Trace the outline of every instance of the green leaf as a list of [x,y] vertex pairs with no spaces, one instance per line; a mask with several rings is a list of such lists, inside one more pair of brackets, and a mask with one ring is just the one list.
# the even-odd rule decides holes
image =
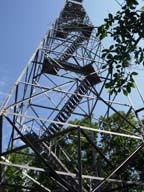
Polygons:
[[108,91],[110,95],[111,93],[111,96],[114,92],[114,90],[113,89],[109,89]]
[[109,48],[111,51],[114,47],[114,45],[111,45]]
[[107,58],[111,60],[112,58],[113,60],[113,56],[110,52],[107,56]]
[[104,69],[108,66],[106,65],[104,65],[103,64],[102,69]]
[[139,62],[141,63],[143,61],[144,57],[144,53],[142,52],[141,51]]
[[138,75],[138,74],[139,73],[135,72],[130,73],[135,76]]
[[129,82],[129,83],[131,87],[131,88],[135,88],[135,86],[134,82]]
[[117,65],[116,68],[121,68],[121,65]]
[[124,89],[123,90],[123,94],[126,96],[128,96],[128,92]]
[[113,83],[109,82],[105,84],[105,88],[110,88],[112,84]]
[[101,40],[105,38],[107,35],[107,33],[105,29],[101,34],[100,38]]
[[127,88],[127,92],[130,93],[131,91],[131,86],[132,85],[128,84],[126,90]]
[[113,15],[110,13],[109,12],[108,16],[111,21],[113,19]]
[[108,53],[103,53],[102,56],[102,58],[105,58],[107,54]]

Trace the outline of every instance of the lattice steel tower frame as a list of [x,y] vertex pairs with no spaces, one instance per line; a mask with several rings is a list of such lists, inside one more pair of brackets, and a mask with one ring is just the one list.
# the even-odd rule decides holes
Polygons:
[[[1,153],[1,187],[4,191],[9,187],[15,191],[60,191],[83,192],[107,191],[120,191],[124,189],[128,191],[129,187],[136,186],[143,186],[143,183],[136,181],[126,181],[119,177],[119,171],[124,172],[126,166],[131,160],[143,147],[143,140],[141,136],[143,132],[143,125],[139,117],[139,113],[144,110],[141,108],[137,109],[131,101],[130,94],[128,98],[122,95],[119,103],[119,96],[115,95],[109,95],[104,85],[112,79],[107,69],[103,70],[102,67],[105,61],[101,57],[102,44],[96,36],[96,29],[91,22],[82,4],[82,0],[67,0],[63,9],[59,17],[45,35],[40,44],[34,53],[15,84],[0,110],[0,131],[1,143],[0,147]],[[140,145],[136,149],[130,156],[117,167],[107,157],[99,148],[95,143],[96,134],[99,138],[101,134],[107,134],[113,137],[120,137],[138,140]],[[127,133],[126,130],[114,132],[101,129],[100,116],[107,117],[114,112],[117,113],[124,123],[132,127],[134,133]],[[84,147],[91,148],[94,165],[88,164],[84,167],[83,165]],[[8,167],[13,167],[13,173],[17,174],[21,173],[21,185],[16,183],[9,183]],[[98,169],[101,169],[96,161],[95,154],[105,163],[111,171],[106,176],[99,173]],[[126,118],[132,110],[140,124],[139,134],[135,135],[136,126],[131,124]],[[82,119],[84,118],[88,119],[89,125],[73,124],[73,119]],[[24,157],[22,163],[19,159],[19,164],[14,157],[16,153]],[[126,117],[117,111],[123,109],[128,112]],[[143,101],[140,91],[136,86],[137,96]],[[74,138],[75,144],[71,145],[70,138]],[[98,128],[94,127],[93,122],[97,122]],[[69,148],[64,145],[67,140]],[[85,139],[88,145],[82,144]],[[113,188],[109,189],[111,183],[113,184]],[[38,179],[41,174],[42,180]],[[47,180],[47,186],[44,180]]]

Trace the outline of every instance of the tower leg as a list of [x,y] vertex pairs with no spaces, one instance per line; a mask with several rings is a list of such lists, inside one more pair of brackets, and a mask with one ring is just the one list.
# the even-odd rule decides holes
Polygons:
[[82,192],[82,169],[81,154],[81,137],[80,139],[81,135],[81,130],[79,126],[77,130],[78,130],[78,167],[79,173],[78,173],[79,187],[79,192]]

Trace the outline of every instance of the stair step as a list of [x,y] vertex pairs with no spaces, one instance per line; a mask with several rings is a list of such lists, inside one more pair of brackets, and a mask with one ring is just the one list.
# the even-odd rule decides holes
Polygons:
[[55,134],[56,132],[56,131],[52,126],[49,130],[53,133],[51,134]]
[[69,110],[68,110],[66,106],[63,111],[68,117],[70,114],[71,114]]
[[85,92],[88,90],[83,86],[82,85],[81,89],[84,93]]
[[48,128],[46,131],[46,132],[48,135],[52,135],[52,134]]
[[66,107],[70,114],[73,109],[72,107],[71,109],[71,105],[70,107],[68,103]]
[[81,89],[79,90],[79,94],[84,95],[85,92]]
[[68,106],[72,109],[74,109],[75,106],[70,102],[69,101]]
[[83,36],[78,36],[76,40],[70,45],[71,46],[67,48],[67,49],[60,58],[59,60],[61,61],[65,61],[68,60],[79,47],[81,43],[85,40],[85,37]]
[[66,121],[61,117],[59,117],[59,121],[64,122]]
[[74,101],[74,97],[71,101],[74,105],[78,105],[78,103],[75,99]]
[[58,131],[59,129],[59,125],[57,124],[53,124],[52,128]]
[[80,99],[79,99],[75,96],[74,95],[73,100],[78,103],[79,103]]
[[63,112],[62,110],[62,113],[60,115],[65,121],[67,118],[67,117]]

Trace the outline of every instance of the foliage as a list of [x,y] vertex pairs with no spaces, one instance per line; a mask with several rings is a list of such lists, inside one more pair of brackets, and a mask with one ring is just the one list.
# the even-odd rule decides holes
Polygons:
[[[96,154],[90,143],[88,141],[86,137],[81,133],[81,142],[82,158],[83,174],[85,174],[98,175],[97,170],[98,172],[98,167],[96,163]],[[85,117],[81,119],[76,119],[71,122],[71,124],[74,124],[80,126],[91,127],[97,129],[98,127],[98,123],[96,122],[91,122],[89,118],[87,117]],[[97,135],[95,132],[90,132],[92,131],[85,130],[84,133],[92,140],[95,145],[97,145],[98,140]],[[72,145],[77,142],[77,133],[75,132],[75,137],[73,137],[74,135],[69,135],[69,140],[70,140]],[[75,158],[77,158],[76,156]]]
[[[8,166],[5,171],[6,171],[5,174],[4,183],[10,185],[6,191],[9,190],[7,191],[12,192],[14,191],[14,187],[11,186],[21,186],[23,183],[23,177],[22,170],[20,169],[15,168],[17,167]],[[28,157],[27,155],[29,154],[29,150],[28,148],[23,150],[22,149],[21,153],[14,153],[10,155],[10,159],[8,154],[6,157],[6,159],[12,163],[19,164],[25,164],[27,161]],[[30,161],[30,158],[29,159]]]
[[[116,168],[121,163],[133,152],[134,152],[140,143],[140,141],[133,139],[122,137],[113,137],[110,135],[102,134],[101,137],[100,141],[101,143],[101,147],[103,151],[113,164]],[[110,129],[112,131],[121,133],[126,132],[124,133],[130,134],[131,133],[136,134],[136,130],[135,132],[132,127],[121,119],[118,114],[117,115],[116,113],[109,117],[110,118],[105,118],[101,117],[101,125],[102,129],[106,130]],[[144,153],[142,150],[129,164],[125,170],[125,172],[123,169],[121,175],[123,179],[128,180],[139,180],[139,179],[143,180],[142,172],[143,165],[141,164],[143,157]],[[131,112],[127,117],[126,115],[123,111],[119,112],[125,117],[126,117],[129,122],[137,127],[139,127],[138,121],[135,119],[133,114]]]
[[133,77],[138,74],[134,72],[129,72],[126,67],[129,67],[131,60],[135,65],[139,65],[144,64],[144,49],[140,43],[144,37],[144,12],[137,9],[139,4],[137,0],[126,0],[125,5],[121,7],[121,10],[116,13],[116,15],[109,14],[108,17],[104,20],[104,24],[99,27],[97,35],[102,40],[106,40],[104,39],[109,38],[113,43],[107,48],[102,51],[103,52],[102,56],[107,63],[102,68],[108,68],[110,74],[111,74],[112,78],[110,82],[106,83],[106,88],[110,89],[110,93],[117,93],[123,90],[123,93],[126,95],[131,92],[131,88],[134,87],[134,82]]
[[[81,134],[81,144],[82,166],[82,173],[86,175],[90,175],[102,177],[106,177],[118,166],[136,149],[140,142],[134,139],[123,137],[117,136],[113,136],[109,134],[102,134],[98,137],[97,134],[92,134],[92,131],[84,130],[85,134],[92,140],[94,145],[103,153],[112,166],[110,166],[93,146],[88,141],[82,131]],[[71,172],[76,173],[76,169],[78,169],[78,163],[77,159],[78,155],[77,141],[78,143],[77,134],[77,129],[69,134],[63,135],[63,137],[57,137],[56,140],[53,140],[52,147],[51,149],[64,164]],[[133,127],[128,124],[116,113],[115,113],[108,117],[102,117],[99,119],[100,125],[96,122],[91,122],[87,117],[80,119],[75,119],[69,123],[79,126],[94,127],[92,128],[99,129],[110,130],[116,132],[122,133],[124,132],[128,134],[132,133],[137,134]],[[119,179],[119,175],[123,180],[144,180],[143,169],[143,160],[144,152],[141,150],[135,158],[120,172],[113,176]],[[59,191],[59,186],[48,176],[42,172],[36,172],[30,171],[27,173],[45,186],[55,191]],[[15,168],[11,167],[7,169],[7,175],[5,181],[12,184],[21,185],[23,184],[22,175],[21,171],[17,172]],[[15,163],[23,164],[27,162],[27,156],[20,154],[21,153],[12,155],[10,160]],[[139,128],[139,123],[131,112],[128,116],[122,111],[118,112],[124,117],[126,117],[129,122]],[[34,160],[30,165],[36,167],[44,167],[44,166],[39,159],[30,157]],[[55,161],[48,160],[48,154],[45,153],[44,158],[47,159],[47,163],[55,170],[58,170],[55,164]],[[112,184],[108,183],[101,189],[104,191],[108,188],[109,190],[119,186],[118,184]],[[129,192],[138,192],[144,190],[139,187],[139,188],[129,190]],[[31,186],[34,188],[37,188],[37,186],[34,182]],[[65,158],[64,153],[66,153],[68,158]],[[95,186],[98,183],[90,183]],[[29,153],[29,151],[22,151],[25,153]],[[64,151],[62,154],[61,146]],[[13,190],[9,188],[9,192]],[[87,186],[84,182],[84,184],[87,189]]]

